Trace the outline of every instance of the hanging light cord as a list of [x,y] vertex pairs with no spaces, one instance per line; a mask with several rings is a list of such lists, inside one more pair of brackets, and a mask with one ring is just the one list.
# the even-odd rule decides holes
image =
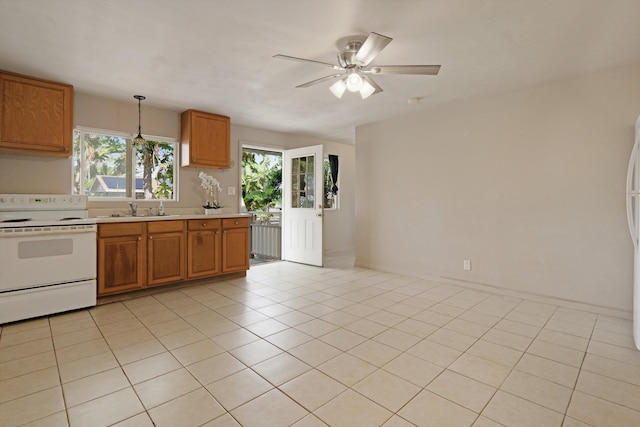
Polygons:
[[138,130],[138,134],[134,139],[133,141],[134,145],[139,145],[144,143],[145,141],[141,134],[141,101],[145,99],[146,99],[146,97],[141,95],[134,95],[134,98],[138,100],[139,120]]
[[138,98],[138,103],[139,103],[138,107],[139,113],[139,122],[138,131],[138,135],[141,135],[141,98]]

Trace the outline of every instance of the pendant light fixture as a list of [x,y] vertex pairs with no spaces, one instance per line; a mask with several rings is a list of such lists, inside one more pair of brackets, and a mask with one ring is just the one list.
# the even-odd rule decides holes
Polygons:
[[147,142],[146,141],[142,136],[141,133],[141,101],[146,99],[146,97],[141,95],[134,95],[134,98],[138,100],[139,124],[138,122],[138,133],[136,137],[134,138],[132,142],[134,147],[140,146]]

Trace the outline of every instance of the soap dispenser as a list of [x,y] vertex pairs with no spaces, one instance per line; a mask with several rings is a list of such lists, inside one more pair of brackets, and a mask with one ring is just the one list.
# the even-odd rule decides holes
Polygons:
[[162,199],[160,202],[158,214],[160,216],[164,216],[165,214],[164,205]]

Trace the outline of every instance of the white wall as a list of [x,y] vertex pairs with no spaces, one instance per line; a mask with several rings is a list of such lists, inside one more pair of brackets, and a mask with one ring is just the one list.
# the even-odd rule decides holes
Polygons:
[[[235,163],[233,167],[225,170],[205,170],[220,180],[223,191],[219,199],[226,213],[234,213],[239,211],[241,189],[239,165],[240,161],[239,140],[250,141],[257,145],[263,144],[285,149],[322,144],[326,154],[337,154],[340,158],[341,168],[339,180],[341,184],[340,192],[341,202],[339,211],[327,211],[325,218],[325,251],[334,252],[354,249],[354,218],[355,206],[353,190],[355,178],[355,146],[290,134],[268,131],[235,125],[231,117],[231,157]],[[6,155],[0,153],[0,193],[14,193],[69,194],[72,190],[72,159],[54,159],[42,157]],[[137,102],[132,98],[131,102],[123,102],[76,92],[74,102],[74,125],[132,133],[136,131],[138,122]],[[203,168],[180,168],[178,183],[179,202],[166,203],[167,213],[201,213],[204,194],[197,176]],[[180,111],[154,108],[142,102],[142,133],[146,135],[180,138]],[[90,211],[92,215],[118,211],[125,212],[129,209],[125,202],[90,202]],[[140,207],[157,206],[157,201],[148,202],[138,201]],[[227,196],[227,187],[237,187],[236,196]],[[220,114],[225,112],[211,111]]]
[[[391,271],[400,271],[419,276],[476,283],[631,311],[632,295],[632,247],[626,223],[625,202],[625,181],[628,160],[633,143],[633,125],[640,112],[640,63],[630,66],[538,86],[512,93],[457,102],[415,112],[410,115],[360,127],[356,131],[356,264]],[[472,271],[463,271],[463,259],[471,259]]]

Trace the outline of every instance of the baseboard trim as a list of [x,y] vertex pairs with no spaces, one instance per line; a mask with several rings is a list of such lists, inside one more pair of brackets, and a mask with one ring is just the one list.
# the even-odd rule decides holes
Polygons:
[[604,306],[597,305],[545,295],[510,289],[494,285],[465,280],[451,277],[412,272],[408,272],[404,269],[400,269],[385,265],[368,263],[356,259],[354,265],[357,267],[392,273],[440,283],[460,286],[472,289],[490,292],[501,295],[524,299],[593,313],[629,320],[633,320],[633,314],[631,310],[625,310]]

